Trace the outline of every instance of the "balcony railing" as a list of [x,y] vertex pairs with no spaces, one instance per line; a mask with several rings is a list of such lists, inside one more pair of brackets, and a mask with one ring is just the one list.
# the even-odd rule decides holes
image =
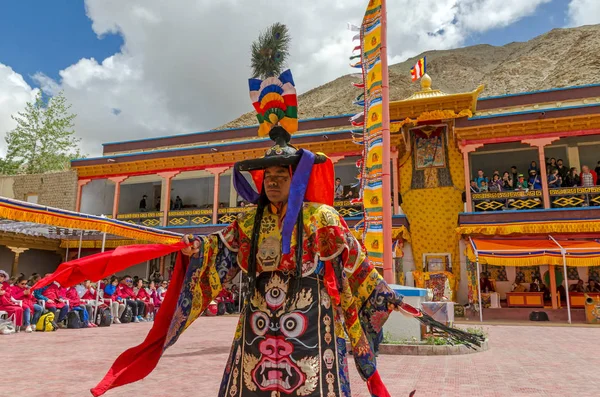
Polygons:
[[551,208],[568,208],[585,207],[600,206],[600,186],[595,187],[583,187],[561,188],[549,188]]
[[480,193],[472,193],[473,211],[477,212],[488,211],[517,210],[522,210],[539,209],[543,208],[543,199],[542,190],[525,190],[521,191],[490,192]]
[[[169,211],[168,216],[168,226],[177,227],[190,227],[208,225],[213,224],[213,209],[187,209],[185,210]],[[118,214],[117,219],[126,221],[131,223],[154,227],[162,226],[162,222],[163,212],[145,212],[139,213]],[[229,208],[219,208],[217,215],[217,224],[228,224],[234,221],[238,216],[244,212],[249,211],[251,207],[233,207]],[[361,205],[354,205],[349,201],[334,202],[335,207],[344,218],[361,216],[363,210]]]
[[137,224],[149,227],[157,227],[162,225],[163,212],[142,212],[138,213],[117,214],[117,219],[126,221],[130,223]]

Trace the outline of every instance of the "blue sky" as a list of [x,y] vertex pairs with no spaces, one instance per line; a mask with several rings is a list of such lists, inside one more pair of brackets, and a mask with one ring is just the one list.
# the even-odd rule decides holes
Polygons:
[[554,28],[564,27],[567,23],[567,10],[569,2],[566,0],[553,0],[550,2],[539,6],[534,15],[523,18],[508,27],[490,30],[481,34],[473,34],[469,36],[465,44],[468,46],[478,44],[503,45],[511,42],[520,41],[527,41],[548,31]]
[[109,34],[99,39],[92,29],[92,22],[86,15],[83,2],[78,0],[53,0],[49,1],[29,0],[18,0],[16,1],[1,1],[0,6],[0,38],[0,62],[11,67],[23,76],[30,85],[34,84],[30,76],[40,71],[52,78],[58,78],[58,72],[81,59],[93,57],[100,62],[105,58],[119,51],[123,41],[121,35]]
[[[76,0],[56,0],[48,1],[26,0],[3,1],[0,6],[0,37],[5,38],[0,41],[0,63],[8,65],[23,76],[30,85],[37,85],[30,77],[40,71],[54,79],[58,79],[59,71],[75,63],[82,58],[95,58],[98,62],[119,51],[124,42],[119,34],[108,34],[99,39],[92,29],[92,21],[87,17],[83,2]],[[505,28],[495,29],[479,34],[472,34],[467,38],[466,45],[483,44],[501,45],[514,41],[526,41],[553,28],[565,26],[568,0],[553,0],[552,2],[542,5],[533,16],[526,17]]]

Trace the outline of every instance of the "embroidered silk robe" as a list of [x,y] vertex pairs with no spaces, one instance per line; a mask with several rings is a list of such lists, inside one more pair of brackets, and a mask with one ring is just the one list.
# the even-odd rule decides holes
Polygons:
[[[361,246],[336,210],[326,205],[305,202],[303,209],[303,242],[296,241],[296,231],[292,232],[291,253],[281,254],[281,217],[268,208],[264,212],[258,241],[257,264],[258,276],[254,293],[242,310],[218,395],[222,397],[245,397],[306,396],[351,397],[347,360],[346,338],[350,341],[355,362],[361,377],[366,381],[373,396],[388,396],[377,372],[372,346],[389,314],[388,303],[401,304],[401,298],[392,291],[367,259]],[[200,254],[190,259],[182,290],[165,343],[165,350],[201,314],[222,289],[222,285],[231,281],[240,270],[247,272],[255,210],[246,213],[218,234],[198,238],[202,241]],[[302,279],[292,292],[290,278],[296,268],[296,252],[302,248]]]

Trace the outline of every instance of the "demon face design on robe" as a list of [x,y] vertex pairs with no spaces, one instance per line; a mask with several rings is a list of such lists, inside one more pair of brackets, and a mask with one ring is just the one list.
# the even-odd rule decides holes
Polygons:
[[[250,389],[257,389],[262,392],[278,392],[282,395],[311,396],[318,384],[319,364],[319,339],[316,325],[319,316],[318,295],[313,287],[303,285],[292,297],[287,297],[288,285],[279,272],[264,274],[259,283],[247,312],[246,331],[244,346],[244,384]],[[313,327],[309,327],[312,321]]]

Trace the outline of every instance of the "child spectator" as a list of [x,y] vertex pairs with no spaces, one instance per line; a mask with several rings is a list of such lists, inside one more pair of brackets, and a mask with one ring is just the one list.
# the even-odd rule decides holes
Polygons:
[[540,177],[538,175],[537,171],[531,168],[529,172],[530,174],[528,182],[529,188],[534,190],[538,190],[542,188],[541,183]]
[[548,177],[548,184],[549,188],[557,188],[561,187],[562,183],[562,181],[557,168],[553,168]]
[[[7,312],[9,317],[14,315],[15,320],[15,324],[18,329],[23,326],[23,322],[24,310],[20,305],[12,301],[10,291],[4,288],[6,284],[0,283],[0,310]],[[31,332],[31,326],[28,331],[26,332]]]
[[160,307],[162,302],[159,298],[158,293],[156,289],[156,284],[152,279],[149,283],[148,292],[150,295],[155,308],[155,313]]
[[515,190],[521,191],[528,190],[528,184],[526,180],[525,182],[524,175],[522,174],[518,174],[518,178],[516,183]]
[[480,190],[480,192],[488,192],[488,186],[486,181],[481,181]]
[[531,175],[531,171],[534,170],[538,176],[540,173],[539,167],[537,166],[537,162],[535,161],[531,161],[528,171]]
[[41,315],[43,310],[41,306],[37,302],[30,289],[31,288],[27,285],[28,281],[24,276],[18,278],[15,284],[11,288],[11,295],[15,300],[22,301],[23,314],[24,318],[23,320],[26,333],[27,332],[31,332],[34,328],[37,321]]
[[8,273],[3,270],[0,270],[0,284],[4,285],[5,290],[9,285],[8,280],[9,280],[9,276]]
[[[45,309],[54,313],[59,328],[66,328],[65,322],[70,307],[60,295],[60,285],[56,282],[34,291],[34,296],[39,300],[44,301],[45,305]],[[60,311],[57,317],[56,311]],[[51,274],[46,274],[47,278]]]
[[154,303],[152,298],[150,294],[144,286],[145,281],[139,278],[136,288],[134,288],[134,293],[136,294],[136,298],[144,303],[145,307],[145,319],[148,321],[153,321],[154,315]]
[[489,190],[491,192],[500,192],[504,189],[502,189],[503,185],[503,181],[500,178],[499,174],[495,174],[494,173],[492,182],[490,183]]
[[117,291],[118,281],[117,277],[112,276],[109,283],[104,288],[104,300],[105,304],[110,305],[112,320],[113,324],[120,324],[120,318],[124,311],[126,306],[123,299],[119,296]]
[[118,296],[124,299],[127,305],[131,308],[133,315],[133,322],[136,323],[144,321],[143,317],[145,306],[143,302],[137,299],[134,293],[132,285],[133,285],[133,279],[127,275],[122,277],[117,289]]

